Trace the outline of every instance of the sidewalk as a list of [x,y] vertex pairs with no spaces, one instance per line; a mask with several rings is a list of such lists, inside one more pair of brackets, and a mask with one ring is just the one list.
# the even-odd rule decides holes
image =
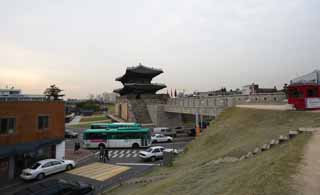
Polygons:
[[66,149],[65,152],[65,159],[72,160],[73,160],[78,163],[79,162],[87,159],[95,155],[94,154],[94,153],[88,150],[82,149],[80,149],[76,152],[75,153],[73,149]]

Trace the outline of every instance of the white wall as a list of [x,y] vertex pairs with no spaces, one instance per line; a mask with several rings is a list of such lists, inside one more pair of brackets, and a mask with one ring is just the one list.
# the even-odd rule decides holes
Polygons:
[[61,159],[61,160],[65,158],[65,141],[62,141],[62,142],[56,145],[56,159]]

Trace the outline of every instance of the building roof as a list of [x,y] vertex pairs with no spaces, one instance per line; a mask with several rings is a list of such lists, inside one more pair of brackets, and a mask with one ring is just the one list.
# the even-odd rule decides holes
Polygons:
[[302,84],[307,83],[305,84],[311,83],[320,84],[320,70],[315,70],[312,72],[299,77],[295,78],[291,80],[291,84],[296,84],[294,83]]
[[117,89],[114,90],[114,92],[121,94],[119,95],[134,94],[153,94],[160,90],[167,87],[163,84],[154,84],[146,83],[148,84],[138,83],[125,83],[123,88]]
[[153,77],[154,77],[164,72],[162,71],[164,70],[148,67],[145,66],[140,63],[138,66],[130,67],[127,68],[125,73],[123,76],[116,78],[116,81],[120,81],[124,83],[129,79],[127,78],[134,77],[140,77],[149,78],[150,80],[151,81]]

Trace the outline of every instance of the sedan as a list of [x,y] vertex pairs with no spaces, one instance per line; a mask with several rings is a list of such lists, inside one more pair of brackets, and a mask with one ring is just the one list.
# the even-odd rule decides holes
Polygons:
[[153,146],[155,147],[151,147],[145,151],[140,151],[139,153],[139,157],[143,160],[147,160],[151,159],[149,160],[154,161],[157,159],[162,159],[163,157],[163,152],[165,148],[161,146]]
[[42,194],[49,195],[65,194],[72,195],[90,195],[94,194],[94,186],[90,184],[81,182],[79,181],[67,181],[60,179],[51,179],[53,180],[48,180],[43,182],[37,183],[22,189],[15,193],[13,194],[16,195],[33,195],[37,194],[38,195]]
[[65,131],[65,138],[77,138],[78,137],[78,133],[75,132],[68,129],[66,130]]
[[172,142],[173,140],[173,138],[169,136],[166,136],[162,134],[155,134],[155,135],[151,137],[151,141],[154,142]]
[[37,162],[29,168],[22,170],[20,177],[25,180],[30,180],[34,179],[41,180],[46,176],[63,171],[70,170],[76,166],[75,162],[72,160],[67,160],[49,159],[45,159],[47,160],[42,160]]

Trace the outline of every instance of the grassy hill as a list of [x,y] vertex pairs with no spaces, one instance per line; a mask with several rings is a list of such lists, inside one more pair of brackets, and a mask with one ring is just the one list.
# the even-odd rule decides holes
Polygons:
[[281,134],[285,135],[290,130],[295,130],[300,127],[315,127],[320,125],[320,113],[303,112],[293,111],[272,111],[248,109],[236,108],[231,108],[220,115],[212,124],[201,136],[188,146],[186,152],[176,159],[173,167],[167,168],[159,167],[149,174],[150,177],[162,174],[168,174],[165,179],[145,185],[141,184],[137,185],[125,185],[111,192],[111,194],[137,194],[141,195],[158,194],[224,194],[229,195],[233,194],[248,195],[297,194],[291,187],[291,176],[296,173],[298,163],[300,162],[304,145],[308,142],[311,134],[301,134],[288,142],[277,146],[268,151],[249,159],[233,163],[213,164],[207,164],[212,160],[227,156],[231,156],[238,157],[269,141],[274,138],[278,138]]

